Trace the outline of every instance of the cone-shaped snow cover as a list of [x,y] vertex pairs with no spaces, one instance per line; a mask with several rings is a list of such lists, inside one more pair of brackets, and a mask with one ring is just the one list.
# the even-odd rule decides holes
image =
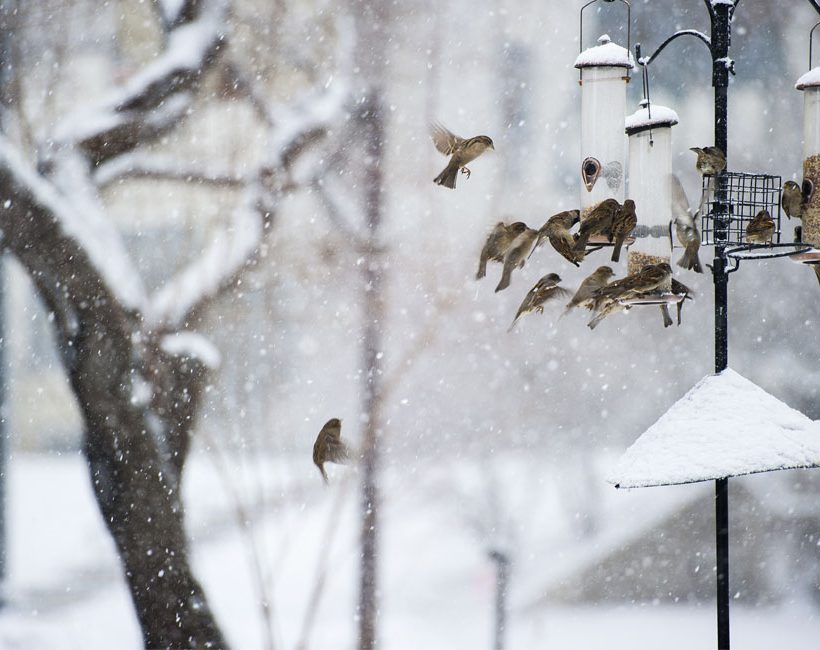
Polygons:
[[619,460],[609,480],[617,487],[626,488],[680,484],[776,470],[820,466],[820,424],[788,406],[730,368],[719,374],[707,376],[697,384],[631,445]]

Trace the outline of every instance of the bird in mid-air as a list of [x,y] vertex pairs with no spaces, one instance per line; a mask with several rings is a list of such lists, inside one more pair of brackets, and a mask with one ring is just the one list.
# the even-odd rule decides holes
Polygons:
[[480,279],[486,276],[487,261],[503,262],[505,255],[515,238],[527,229],[527,225],[522,222],[514,222],[510,224],[506,224],[502,222],[498,222],[489,234],[480,255],[479,267],[476,275],[476,279]]
[[748,224],[746,228],[746,242],[753,244],[771,244],[776,229],[776,225],[770,214],[767,210],[761,209]]
[[584,279],[576,292],[566,306],[565,315],[574,308],[579,307],[583,307],[591,310],[593,308],[595,292],[609,283],[610,279],[614,276],[614,272],[612,268],[608,266],[600,266],[594,272]]
[[670,174],[671,196],[671,210],[677,238],[684,250],[682,257],[677,261],[677,265],[688,270],[692,270],[697,273],[702,273],[703,269],[698,255],[701,242],[701,238],[696,223],[697,213],[693,216],[691,212],[691,208],[679,178],[674,174]]
[[585,250],[574,250],[575,241],[569,229],[580,220],[580,210],[567,210],[550,217],[547,221],[538,231],[537,247],[546,237],[554,249],[566,259],[577,267],[584,258]]
[[476,158],[489,149],[495,149],[492,139],[485,135],[480,135],[465,139],[454,134],[441,124],[437,123],[431,126],[431,136],[437,150],[443,154],[451,157],[449,163],[441,173],[434,179],[434,183],[453,189],[455,188],[457,175],[460,169],[469,179],[470,171],[465,165]]
[[543,305],[548,301],[563,297],[570,296],[570,292],[563,288],[557,285],[562,281],[558,274],[554,273],[549,273],[541,278],[529,291],[522,302],[507,332],[512,330],[519,319],[524,315],[532,312],[543,313],[544,308]]
[[523,267],[526,260],[533,248],[538,236],[538,231],[528,227],[523,231],[513,241],[504,257],[502,276],[494,292],[499,292],[509,286],[513,270],[517,267]]
[[341,420],[337,418],[332,418],[324,424],[317,437],[313,449],[313,462],[318,468],[325,482],[328,483],[328,478],[323,465],[329,462],[342,464],[348,461],[350,457],[350,451],[345,442],[341,440]]

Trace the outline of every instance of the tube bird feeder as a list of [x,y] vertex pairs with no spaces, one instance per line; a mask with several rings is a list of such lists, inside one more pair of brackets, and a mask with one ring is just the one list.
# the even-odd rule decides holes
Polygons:
[[803,197],[802,242],[812,245],[816,249],[820,249],[820,192],[816,191],[820,183],[820,65],[803,75],[796,83],[796,89],[802,91],[804,96],[803,160],[803,183],[802,187]]

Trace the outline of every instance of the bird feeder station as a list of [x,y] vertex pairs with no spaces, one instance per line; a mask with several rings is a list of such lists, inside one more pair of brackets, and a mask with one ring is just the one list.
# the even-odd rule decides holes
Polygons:
[[662,106],[643,102],[645,106],[626,118],[625,129],[629,141],[628,196],[635,201],[638,224],[632,233],[636,240],[628,255],[628,273],[638,272],[644,265],[670,261],[669,224],[672,219],[670,175],[672,171],[671,127],[679,122],[675,110]]
[[[611,41],[610,37],[605,34],[599,38],[596,46],[581,51],[575,62],[575,67],[580,70],[581,100],[581,175],[583,182],[581,193],[581,219],[585,217],[595,205],[608,198],[614,198],[620,202],[624,200],[626,145],[623,129],[626,101],[626,85],[629,81],[629,71],[634,68],[634,61],[629,49],[629,41],[626,48]],[[583,49],[583,10],[598,0],[592,0],[581,9],[581,29],[580,42]],[[627,6],[627,32],[629,35],[629,2],[621,0]]]
[[[802,91],[804,96],[803,165],[803,197],[802,242],[812,245],[816,249],[820,249],[820,192],[815,191],[820,183],[820,66],[812,68],[812,52],[811,41],[815,30],[820,24],[818,22],[811,31],[810,38],[809,71],[797,80],[796,89]],[[803,255],[814,256],[820,261],[820,251],[812,251]]]

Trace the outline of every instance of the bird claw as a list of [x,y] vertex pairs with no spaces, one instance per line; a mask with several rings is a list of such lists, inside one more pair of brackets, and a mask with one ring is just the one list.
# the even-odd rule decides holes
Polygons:
[[466,167],[462,167],[461,170],[460,170],[462,174],[466,174],[466,175],[469,180],[471,173],[471,171]]

